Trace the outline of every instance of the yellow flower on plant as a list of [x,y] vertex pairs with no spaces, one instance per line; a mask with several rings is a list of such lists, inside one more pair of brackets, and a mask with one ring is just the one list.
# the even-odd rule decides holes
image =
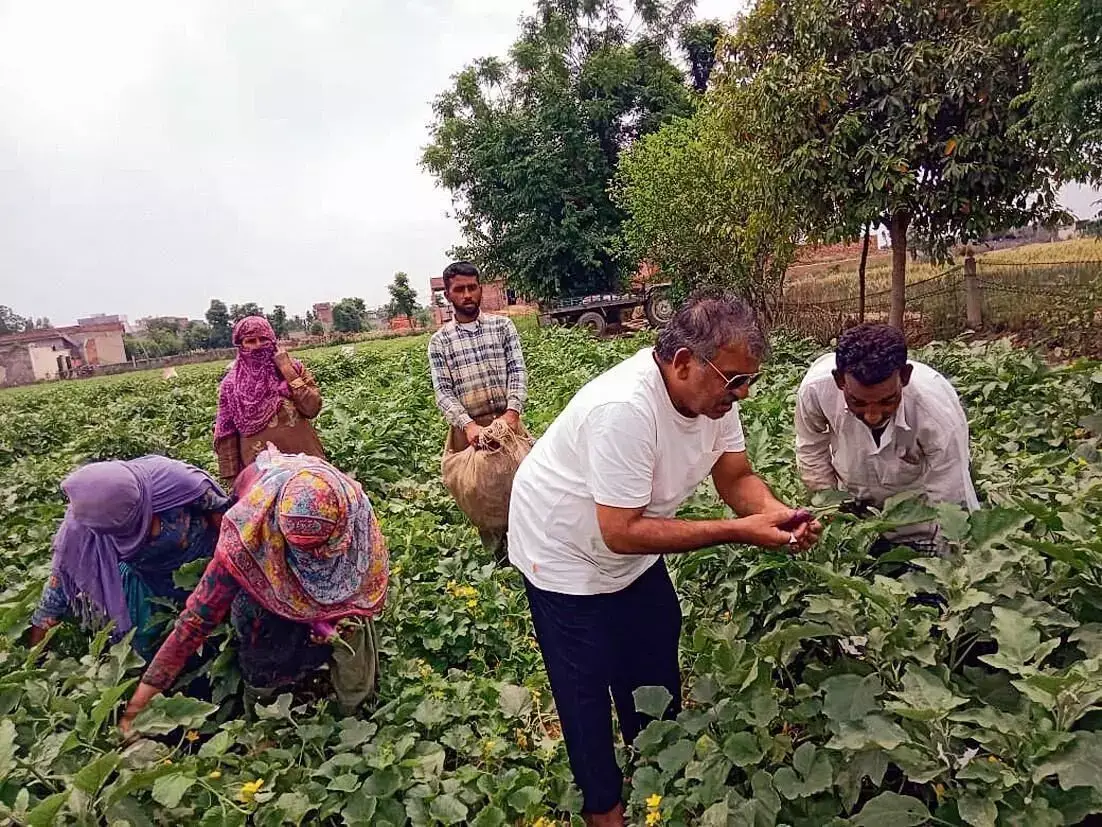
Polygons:
[[250,803],[254,801],[256,795],[260,790],[264,783],[264,779],[256,779],[258,780],[243,784],[238,797],[243,803]]
[[939,783],[934,785],[934,789],[937,800],[940,803],[944,797],[945,789],[943,784]]
[[209,779],[216,780],[220,779],[222,777],[222,773],[218,770],[213,770],[215,771],[210,772],[208,776]]
[[658,794],[653,794],[646,799],[646,803],[647,807],[651,809],[655,809],[659,808],[662,800],[662,796]]
[[467,601],[467,607],[471,609],[475,608],[478,605],[477,600],[472,599]]
[[163,765],[172,765],[173,763],[171,759],[165,758],[162,762]]
[[200,736],[197,730],[190,730],[185,734],[185,739],[189,742],[193,743],[199,740]]
[[648,827],[653,827],[662,821],[662,816],[660,810],[650,810],[646,816],[645,822]]

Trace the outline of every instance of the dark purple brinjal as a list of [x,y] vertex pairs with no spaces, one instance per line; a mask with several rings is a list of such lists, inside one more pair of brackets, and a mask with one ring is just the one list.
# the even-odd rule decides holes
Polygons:
[[793,516],[786,522],[778,526],[781,530],[793,531],[800,526],[811,521],[814,517],[810,510],[803,508],[799,508],[794,511]]

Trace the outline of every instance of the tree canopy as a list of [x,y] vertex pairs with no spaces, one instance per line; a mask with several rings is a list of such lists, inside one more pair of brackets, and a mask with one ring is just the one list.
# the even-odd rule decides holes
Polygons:
[[359,333],[365,328],[366,307],[363,298],[353,297],[355,298],[345,298],[333,305],[333,329],[339,332]]
[[1015,24],[1011,16],[989,5],[963,0],[761,0],[740,25],[715,92],[722,107],[750,112],[743,132],[731,139],[753,141],[770,155],[769,168],[784,188],[799,193],[805,208],[800,220],[809,237],[830,240],[857,237],[868,221],[883,221],[891,231],[893,254],[892,323],[902,325],[908,233],[916,233],[936,256],[945,254],[951,241],[980,237],[992,229],[1039,219],[1053,210],[1057,180],[1051,148],[1037,141],[1025,96],[1031,87],[1023,51],[1009,36]]
[[666,43],[691,14],[692,2],[664,4],[641,0],[635,4],[635,19],[642,21],[639,33],[633,33],[621,18],[616,4],[571,0],[538,0],[536,12],[522,20],[522,32],[507,59],[487,58],[473,63],[453,78],[453,86],[436,98],[430,144],[424,149],[423,164],[452,195],[466,242],[453,255],[477,261],[488,278],[506,278],[515,290],[538,299],[615,289],[623,281],[624,263],[617,253],[622,213],[607,193],[621,151],[674,116],[691,113],[690,94],[681,71],[668,59]]
[[225,348],[232,346],[232,328],[229,312],[225,303],[218,299],[212,299],[205,315],[210,331],[209,337],[210,347],[215,348]]
[[387,288],[392,299],[386,308],[387,317],[392,318],[399,316],[406,316],[412,320],[420,306],[416,292],[409,283],[408,275],[403,272],[396,273],[392,282]]

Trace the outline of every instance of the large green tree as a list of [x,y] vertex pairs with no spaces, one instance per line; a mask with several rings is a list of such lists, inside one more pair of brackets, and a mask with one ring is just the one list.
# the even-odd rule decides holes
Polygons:
[[1095,184],[1102,183],[1102,3],[1097,0],[1013,0],[1014,7],[1020,12],[1022,41],[1027,47],[1033,81],[1028,99],[1044,132],[1044,138],[1062,152],[1062,169],[1067,176],[1092,180]]
[[391,300],[386,309],[388,317],[405,316],[412,319],[420,306],[415,289],[410,286],[408,275],[403,272],[396,273],[392,282],[388,287]]
[[233,304],[229,311],[231,319],[235,323],[247,317],[254,316],[264,316],[263,308],[254,302],[249,302],[242,304]]
[[267,317],[269,322],[272,326],[277,338],[282,339],[286,337],[290,328],[290,324],[287,316],[285,307],[282,305],[276,305],[271,313]]
[[19,315],[6,305],[0,305],[0,335],[5,335],[25,332],[32,329],[34,325],[33,320]]
[[453,254],[478,261],[487,277],[507,277],[514,290],[539,299],[611,289],[622,283],[623,264],[616,251],[623,214],[607,193],[621,151],[640,135],[651,133],[672,116],[690,113],[690,95],[681,71],[669,60],[666,45],[691,12],[692,2],[660,3],[638,0],[634,8],[637,33],[621,17],[616,3],[590,0],[538,0],[534,14],[521,20],[522,33],[506,59],[489,58],[476,61],[454,77],[452,87],[435,99],[431,141],[423,153],[423,164],[452,195],[466,242]]
[[788,189],[802,193],[807,235],[828,240],[858,237],[868,221],[883,221],[890,229],[893,257],[891,323],[903,325],[906,259],[909,240],[916,235],[935,256],[944,256],[953,241],[980,237],[994,228],[1040,219],[1053,209],[1056,187],[1053,150],[1037,137],[1025,97],[1031,87],[1023,50],[1013,42],[1014,18],[993,5],[972,0],[760,0],[741,25],[716,93],[729,106],[751,110],[745,131],[731,139],[755,141],[773,156],[768,168]]
[[333,327],[335,331],[357,333],[363,331],[365,323],[366,307],[362,298],[356,297],[352,298],[345,298],[333,305]]
[[229,312],[225,303],[218,299],[212,299],[205,315],[210,331],[210,348],[225,348],[232,345],[232,327]]
[[621,157],[616,198],[629,215],[623,234],[634,260],[648,262],[673,281],[681,295],[708,286],[736,290],[760,310],[769,313],[780,297],[784,274],[793,257],[796,231],[794,200],[787,197],[766,169],[754,143],[730,140],[732,125],[739,115],[706,104],[692,119],[680,119],[641,140]]

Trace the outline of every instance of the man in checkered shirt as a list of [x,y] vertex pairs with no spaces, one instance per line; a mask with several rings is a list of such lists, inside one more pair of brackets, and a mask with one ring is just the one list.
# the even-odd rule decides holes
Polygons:
[[[503,419],[515,432],[522,433],[521,416],[527,397],[527,372],[517,331],[510,318],[481,313],[482,289],[477,268],[469,262],[460,261],[450,264],[443,272],[445,296],[454,308],[454,320],[441,327],[429,341],[430,370],[438,407],[451,426],[448,449],[458,451],[480,443],[482,429],[498,418]],[[490,552],[501,553],[505,533],[480,531],[483,543]]]

